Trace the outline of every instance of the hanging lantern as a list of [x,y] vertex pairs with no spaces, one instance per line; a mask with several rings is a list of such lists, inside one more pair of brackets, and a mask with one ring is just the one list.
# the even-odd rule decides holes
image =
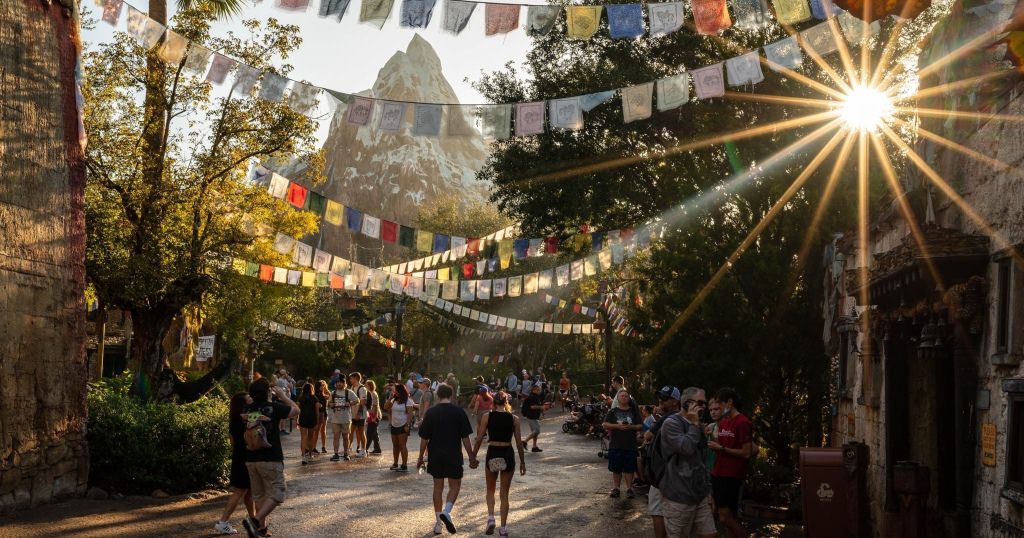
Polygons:
[[930,6],[932,0],[834,0],[836,5],[850,12],[851,15],[870,23],[890,15],[894,15],[906,19],[914,18]]

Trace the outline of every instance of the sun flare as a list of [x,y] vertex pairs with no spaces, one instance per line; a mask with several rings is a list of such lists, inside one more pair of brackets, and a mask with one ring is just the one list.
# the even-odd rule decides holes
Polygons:
[[839,108],[840,116],[848,127],[855,130],[874,132],[891,119],[895,110],[894,104],[890,97],[878,89],[870,86],[854,86],[851,92],[845,95]]

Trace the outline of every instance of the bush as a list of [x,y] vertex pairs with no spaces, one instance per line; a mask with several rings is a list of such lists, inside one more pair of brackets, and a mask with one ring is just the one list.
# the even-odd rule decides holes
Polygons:
[[789,506],[796,488],[797,479],[795,470],[787,466],[778,465],[766,460],[762,457],[757,457],[749,467],[747,476],[744,485],[744,497],[765,504],[780,506]]
[[230,455],[228,436],[228,401],[218,397],[205,397],[190,404],[164,404],[140,402],[128,394],[131,378],[126,375],[91,385],[88,396],[88,438],[90,454],[90,484],[116,491],[147,494],[158,488],[170,493],[193,491],[209,485],[220,484],[226,479]]

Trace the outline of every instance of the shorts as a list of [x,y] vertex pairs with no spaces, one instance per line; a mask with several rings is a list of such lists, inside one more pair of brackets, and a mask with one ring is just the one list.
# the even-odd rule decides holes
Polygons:
[[732,510],[735,514],[738,510],[743,482],[741,479],[733,477],[722,477],[712,476],[711,479],[714,502],[718,508],[726,508]]
[[251,489],[251,482],[248,469],[244,457],[233,456],[231,463],[229,481],[230,486],[237,489]]
[[609,449],[607,453],[608,467],[609,471],[616,473],[636,473],[637,469],[637,459],[640,453],[636,450],[620,449]]
[[286,488],[284,476],[284,462],[248,462],[246,464],[251,482],[251,492],[254,502],[259,503],[265,499],[269,499],[279,504],[284,502]]
[[664,517],[663,506],[663,498],[658,489],[652,486],[648,490],[648,511],[650,516],[655,517]]
[[462,479],[464,472],[463,466],[461,462],[447,461],[434,457],[428,459],[426,469],[427,473],[431,475],[434,479]]
[[514,472],[515,468],[515,452],[512,446],[488,446],[485,459],[482,463],[485,467],[485,470],[490,469],[487,466],[489,461],[493,459],[504,459],[505,463],[505,471],[501,472]]
[[352,428],[364,428],[365,426],[365,419],[352,419],[351,424]]
[[348,423],[332,423],[332,430],[333,434],[351,435],[351,425],[353,424],[346,422]]
[[539,419],[524,418],[521,420],[529,426],[531,431],[531,435],[540,433],[540,424]]
[[392,436],[406,435],[410,434],[407,429],[407,425],[395,426],[390,426],[390,432]]
[[712,512],[710,501],[706,499],[695,505],[690,505],[676,502],[663,497],[662,502],[663,515],[665,522],[667,536],[689,536],[710,534],[715,535],[717,531]]
[[298,424],[300,428],[313,429],[318,425],[316,418],[313,418],[309,420],[300,420]]

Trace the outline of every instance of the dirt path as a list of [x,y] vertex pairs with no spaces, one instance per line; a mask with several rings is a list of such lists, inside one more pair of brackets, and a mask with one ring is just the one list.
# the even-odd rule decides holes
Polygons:
[[[431,483],[429,475],[391,473],[390,439],[385,439],[385,455],[335,464],[322,457],[313,464],[301,467],[298,457],[298,431],[284,438],[288,500],[272,514],[272,527],[275,537],[432,537],[434,517],[430,499]],[[540,445],[544,453],[527,453],[527,476],[516,476],[511,493],[510,535],[527,537],[617,537],[652,536],[650,519],[646,514],[646,497],[640,495],[634,500],[607,498],[611,480],[604,460],[597,458],[598,442],[560,432],[561,414],[545,419]],[[196,499],[181,495],[165,499],[138,497],[98,501],[81,499],[34,509],[0,520],[0,537],[53,536],[71,537],[152,536],[196,537],[214,536],[212,527],[224,505],[225,494]],[[467,469],[461,494],[453,514],[462,536],[482,536],[486,520],[483,471]],[[418,449],[418,436],[410,437],[410,468],[414,465]],[[232,523],[244,534],[239,521],[244,509],[238,509]]]

